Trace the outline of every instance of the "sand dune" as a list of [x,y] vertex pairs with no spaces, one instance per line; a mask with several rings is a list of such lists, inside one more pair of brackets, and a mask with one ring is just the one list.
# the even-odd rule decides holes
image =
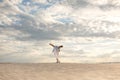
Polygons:
[[59,64],[51,63],[47,63],[31,64],[8,64],[4,63],[6,64],[0,64],[0,80],[120,80],[120,65],[119,63],[103,64],[75,64],[65,63]]

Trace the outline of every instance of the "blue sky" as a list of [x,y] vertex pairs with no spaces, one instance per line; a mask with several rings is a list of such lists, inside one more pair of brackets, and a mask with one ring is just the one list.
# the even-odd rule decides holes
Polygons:
[[53,48],[48,43],[52,43],[56,45],[61,45],[63,43],[64,47],[61,51],[60,58],[62,62],[88,63],[103,62],[120,62],[120,26],[120,15],[119,17],[120,12],[119,7],[120,9],[120,1],[118,0],[64,0],[1,0],[0,3],[0,46],[0,62],[22,62],[20,63],[29,62],[33,63],[50,62],[54,62],[55,60],[54,56],[51,52]]

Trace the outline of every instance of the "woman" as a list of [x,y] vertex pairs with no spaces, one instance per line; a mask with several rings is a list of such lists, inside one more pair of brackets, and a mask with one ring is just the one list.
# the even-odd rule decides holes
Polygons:
[[60,50],[61,47],[62,49],[63,45],[57,46],[54,45],[50,43],[48,44],[51,45],[53,47],[53,51],[52,51],[54,54],[56,58],[56,60],[57,62],[55,63],[60,63],[60,60],[58,59]]

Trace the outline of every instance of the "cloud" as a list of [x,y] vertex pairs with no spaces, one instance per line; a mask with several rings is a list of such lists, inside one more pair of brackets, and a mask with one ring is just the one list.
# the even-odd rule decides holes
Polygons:
[[54,31],[48,31],[38,30],[33,28],[27,27],[29,28],[25,27],[27,28],[20,28],[22,29],[18,28],[18,29],[22,31],[21,32],[25,34],[30,34],[28,35],[30,36],[26,37],[17,36],[16,39],[23,40],[48,40],[55,39],[59,39],[60,34]]
[[67,4],[74,8],[81,8],[82,6],[82,8],[87,6],[88,5],[90,4],[85,0],[73,0],[75,1],[71,0],[66,0]]
[[[99,55],[95,57],[93,57],[101,60],[104,62],[119,62],[120,60],[119,61],[120,53],[119,55],[120,51],[113,51],[109,53],[105,53],[101,55]],[[105,61],[103,61],[104,59]]]
[[[11,60],[11,62],[17,61],[26,62],[31,62],[29,61],[38,62],[47,61],[54,58],[49,54],[50,52],[51,47],[48,47],[48,43],[51,42],[60,44],[63,43],[64,47],[62,51],[63,54],[61,55],[62,59],[65,58],[70,60],[80,61],[82,58],[85,62],[97,60],[101,61],[105,60],[106,56],[110,55],[111,58],[115,58],[118,54],[115,55],[111,54],[107,54],[115,51],[119,51],[119,50],[120,26],[119,21],[120,23],[119,15],[120,11],[119,10],[119,5],[118,0],[114,1],[115,0],[108,1],[110,0],[101,0],[103,1],[98,0],[94,1],[88,0],[73,0],[75,1],[69,0],[0,0],[0,9],[1,7],[0,14],[0,44],[2,45],[0,48],[0,53],[1,58],[0,61],[7,61]],[[95,59],[94,60],[91,58],[95,57]],[[114,59],[110,59],[111,61],[113,60],[114,62]],[[22,61],[21,61],[21,57],[22,57]],[[77,59],[74,58],[77,57]],[[101,57],[98,56],[103,56]]]
[[[61,27],[55,27],[58,26],[69,26],[64,29],[68,29],[65,33],[66,34],[74,36],[89,37],[109,37],[113,38],[117,36],[117,35],[118,34],[114,35],[115,31],[111,31],[111,25],[115,26],[117,30],[119,30],[119,24],[117,23],[112,22],[104,19],[107,18],[107,17],[99,19],[99,16],[97,20],[97,17],[95,17],[100,15],[101,14],[94,13],[97,16],[94,16],[90,18],[86,17],[89,15],[84,12],[91,10],[89,11],[91,11],[90,15],[93,16],[93,10],[90,9],[93,7],[89,8],[84,8],[84,10],[80,9],[77,11],[73,8],[71,6],[61,4],[57,4],[59,3],[53,5],[46,10],[43,10],[39,12],[39,8],[36,14],[34,14],[28,13],[35,8],[32,8],[32,6],[29,6],[30,10],[23,12],[24,10],[20,10],[22,9],[15,5],[16,9],[12,12],[15,12],[17,10],[20,12],[16,12],[16,15],[13,15],[13,13],[9,14],[12,15],[9,17],[8,15],[4,15],[4,18],[2,14],[1,18],[3,17],[2,21],[1,22],[2,25],[7,24],[11,26],[12,26],[12,23],[16,23],[16,25],[27,26],[31,27],[32,29],[35,28],[39,28],[50,29],[52,33],[53,32],[54,32],[58,33],[53,29],[59,29],[58,32],[59,30],[58,34],[65,28]],[[74,4],[78,5],[79,1],[75,0],[77,1],[74,1]],[[99,12],[104,14],[105,13],[101,11],[96,8],[93,9],[100,11]],[[84,18],[80,17],[79,14],[80,14],[85,17]],[[44,4],[47,2],[43,2],[39,1],[39,2]],[[84,2],[85,4],[85,1],[81,0],[80,3]],[[24,9],[28,6],[26,5],[24,5]],[[66,25],[67,23],[70,24],[70,23],[73,25]],[[16,5],[17,4],[20,2],[16,1]],[[30,33],[31,33],[30,29],[29,31],[26,31]],[[27,1],[24,1],[24,3],[27,3]],[[70,29],[75,29],[73,31],[71,30]],[[34,34],[33,32],[33,34],[37,36],[39,35]],[[33,6],[37,4],[32,4]],[[13,7],[14,7],[14,5],[10,5]],[[75,13],[71,13],[74,11],[75,11]],[[29,3],[32,3],[30,0]],[[69,0],[68,3],[71,3]],[[6,3],[9,4],[10,4],[10,2]],[[9,8],[8,6],[7,13]],[[78,15],[79,16],[74,16],[74,15]],[[72,27],[72,26],[76,26],[73,28]],[[36,33],[38,34],[40,32]],[[7,19],[8,21],[5,20]],[[75,30],[76,28],[76,31],[74,31]],[[37,1],[36,3],[38,3]],[[35,9],[37,9],[36,7]],[[82,14],[81,12],[82,10]],[[116,31],[118,32],[120,31]],[[5,11],[5,8],[4,9]],[[94,20],[91,20],[92,19]]]
[[98,0],[94,1],[90,0],[88,0],[89,3],[94,6],[98,7],[102,10],[106,10],[104,11],[109,10],[113,10],[117,8],[119,9],[120,7],[120,1],[118,0],[100,0],[102,1]]

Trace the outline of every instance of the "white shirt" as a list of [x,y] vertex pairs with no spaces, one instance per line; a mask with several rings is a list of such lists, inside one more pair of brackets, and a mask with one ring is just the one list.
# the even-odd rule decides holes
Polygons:
[[60,51],[60,50],[59,46],[54,46],[53,49],[53,51],[51,52],[55,53],[59,53]]

